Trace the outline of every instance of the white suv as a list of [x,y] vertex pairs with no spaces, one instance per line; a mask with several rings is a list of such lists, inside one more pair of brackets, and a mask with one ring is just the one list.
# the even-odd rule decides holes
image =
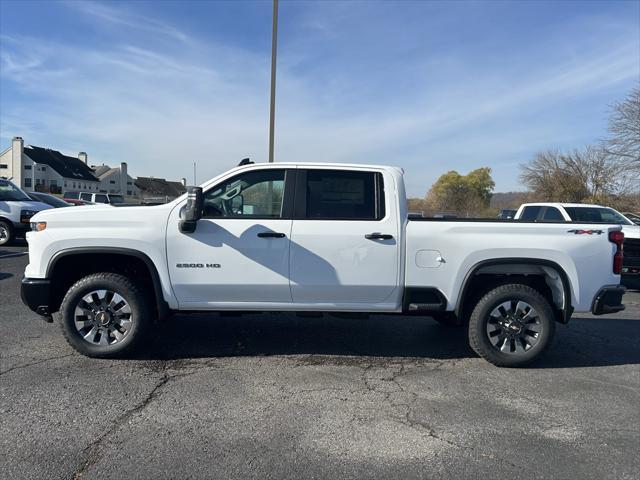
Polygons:
[[34,201],[23,191],[8,180],[0,179],[0,245],[4,245],[12,241],[18,232],[28,230],[30,225],[30,220],[33,215],[39,211],[53,208],[50,206],[39,201]]
[[80,200],[88,203],[107,204],[120,204],[124,203],[124,199],[123,195],[119,194],[108,193],[76,192],[67,192],[63,195],[65,200]]

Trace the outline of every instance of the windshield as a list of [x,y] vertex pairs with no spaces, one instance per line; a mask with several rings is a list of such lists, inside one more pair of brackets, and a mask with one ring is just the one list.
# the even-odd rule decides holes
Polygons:
[[31,196],[34,200],[56,207],[66,207],[70,205],[70,204],[61,199],[57,197],[52,195],[40,194],[36,194],[32,193]]
[[21,190],[15,186],[11,182],[5,181],[0,181],[0,201],[31,201],[31,199]]
[[115,204],[124,203],[124,199],[122,195],[118,195],[110,194],[109,196],[111,205],[112,204]]
[[602,207],[565,207],[565,209],[572,221],[588,223],[601,223],[627,225],[631,225],[633,224],[616,211],[610,208]]

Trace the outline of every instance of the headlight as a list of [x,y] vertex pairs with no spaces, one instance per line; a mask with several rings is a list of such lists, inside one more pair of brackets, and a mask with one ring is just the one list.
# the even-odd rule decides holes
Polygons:
[[36,231],[36,232],[45,230],[47,225],[47,223],[45,222],[32,222],[30,223],[31,229],[32,231]]
[[23,223],[29,223],[30,218],[37,213],[39,213],[37,211],[29,210],[21,210],[20,217],[20,222]]

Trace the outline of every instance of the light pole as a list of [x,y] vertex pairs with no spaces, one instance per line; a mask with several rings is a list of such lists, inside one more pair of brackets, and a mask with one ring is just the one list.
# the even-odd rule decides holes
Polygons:
[[278,0],[273,0],[272,37],[271,73],[270,107],[269,143],[269,163],[274,162],[274,134],[275,112],[276,75],[277,36],[278,14]]

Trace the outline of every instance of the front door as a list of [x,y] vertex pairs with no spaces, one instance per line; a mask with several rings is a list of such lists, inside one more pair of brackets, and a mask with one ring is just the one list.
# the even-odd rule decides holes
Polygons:
[[196,231],[192,233],[181,233],[178,228],[180,208],[176,208],[169,221],[167,239],[168,262],[172,285],[181,309],[220,308],[233,308],[241,303],[243,308],[285,304],[290,304],[291,298],[289,283],[289,254],[292,219],[284,210],[286,168],[264,168],[235,175],[204,191],[204,206],[203,217],[198,221]]
[[385,179],[383,173],[365,169],[335,170],[307,168],[299,169],[295,197],[294,222],[291,237],[291,290],[294,303],[307,304],[304,308],[316,308],[320,310],[388,310],[394,308],[398,301],[399,265],[399,228],[396,210],[395,188],[385,188]]

